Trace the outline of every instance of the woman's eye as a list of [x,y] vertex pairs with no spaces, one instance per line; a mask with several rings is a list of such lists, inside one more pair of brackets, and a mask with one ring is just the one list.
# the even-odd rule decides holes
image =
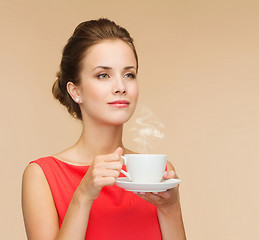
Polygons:
[[123,75],[128,78],[135,79],[136,77],[134,74],[130,73]]
[[109,78],[109,75],[105,73],[106,74],[102,74],[98,75],[98,78],[101,79],[105,79]]

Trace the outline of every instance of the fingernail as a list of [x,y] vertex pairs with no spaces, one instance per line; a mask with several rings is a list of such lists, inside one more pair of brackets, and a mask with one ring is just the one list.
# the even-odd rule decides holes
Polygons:
[[165,171],[164,174],[164,176],[167,176],[167,171]]
[[138,194],[145,195],[145,192],[141,192]]
[[132,192],[137,195],[139,193],[137,192]]
[[153,194],[158,195],[158,192],[153,192]]

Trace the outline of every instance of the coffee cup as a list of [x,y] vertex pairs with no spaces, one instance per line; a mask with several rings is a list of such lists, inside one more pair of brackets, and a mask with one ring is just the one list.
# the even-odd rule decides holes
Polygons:
[[125,154],[125,155],[121,157],[123,158],[127,171],[121,170],[121,171],[129,180],[130,181],[134,182],[149,183],[157,183],[161,181],[163,177],[166,166],[167,160],[167,155],[157,154]]

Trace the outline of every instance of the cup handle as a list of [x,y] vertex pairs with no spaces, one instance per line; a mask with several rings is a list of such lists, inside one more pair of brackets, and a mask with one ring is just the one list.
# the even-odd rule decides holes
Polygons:
[[[121,171],[129,180],[130,181],[131,181],[131,177],[130,177],[129,173],[121,169]],[[120,156],[123,158],[124,164],[125,165],[127,165],[127,161],[125,156]]]

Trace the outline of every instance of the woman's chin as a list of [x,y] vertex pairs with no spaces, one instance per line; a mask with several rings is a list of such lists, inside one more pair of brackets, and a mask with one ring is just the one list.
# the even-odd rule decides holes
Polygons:
[[125,120],[117,120],[106,122],[107,125],[116,126],[120,126],[126,123],[129,119]]
[[113,118],[104,120],[103,123],[107,125],[114,126],[120,126],[126,123],[131,117],[127,116],[128,117],[119,117],[115,118],[115,117]]

